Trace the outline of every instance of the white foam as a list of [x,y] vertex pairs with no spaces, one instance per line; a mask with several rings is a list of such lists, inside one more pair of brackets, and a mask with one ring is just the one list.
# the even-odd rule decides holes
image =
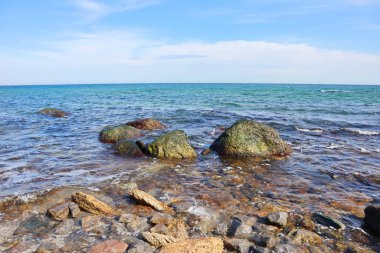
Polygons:
[[345,90],[320,90],[320,92],[325,93],[337,92],[341,92],[346,93],[347,92],[351,92],[353,91]]
[[372,130],[362,130],[351,128],[344,128],[344,130],[360,135],[366,135],[371,136],[376,135],[380,135],[380,132]]
[[321,129],[311,129],[303,128],[295,127],[297,131],[304,132],[312,132],[317,133],[321,133],[324,131]]

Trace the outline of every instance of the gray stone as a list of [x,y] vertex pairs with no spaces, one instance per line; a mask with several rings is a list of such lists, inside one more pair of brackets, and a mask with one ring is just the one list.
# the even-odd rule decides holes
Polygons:
[[78,217],[81,212],[80,208],[79,207],[76,203],[72,202],[68,205],[69,211],[69,215],[71,218],[75,218]]
[[267,223],[271,225],[274,225],[280,227],[284,227],[287,225],[288,213],[284,212],[273,212],[275,213],[270,213],[267,218]]

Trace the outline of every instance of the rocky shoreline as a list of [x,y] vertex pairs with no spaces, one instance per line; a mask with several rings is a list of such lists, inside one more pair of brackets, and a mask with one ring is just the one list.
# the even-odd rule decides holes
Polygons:
[[[0,234],[0,251],[9,252],[153,252],[201,252],[219,253],[226,252],[253,253],[258,252],[380,252],[379,239],[376,234],[379,230],[380,207],[375,206],[367,207],[364,212],[365,204],[349,209],[332,205],[332,208],[323,208],[318,211],[311,211],[300,202],[279,200],[274,196],[279,192],[265,191],[263,187],[246,184],[251,194],[233,193],[226,193],[222,184],[218,185],[217,181],[209,182],[202,186],[188,186],[185,181],[181,184],[170,183],[170,171],[178,166],[177,161],[192,160],[198,155],[191,146],[185,133],[179,130],[170,131],[159,136],[150,143],[145,144],[138,140],[147,131],[165,129],[165,125],[152,119],[142,119],[115,126],[107,126],[99,134],[100,141],[111,145],[121,155],[130,159],[146,156],[172,162],[173,166],[161,171],[162,175],[136,180],[115,179],[95,184],[90,188],[86,188],[74,186],[57,188],[38,194],[34,198],[25,200],[15,197],[0,202],[1,219]],[[263,160],[285,157],[292,152],[291,147],[281,139],[277,131],[265,125],[253,121],[243,120],[226,129],[201,155],[208,155],[213,152],[226,159],[241,159],[249,157],[259,158]],[[236,190],[244,184],[244,178],[233,175],[230,184],[236,185]],[[55,114],[51,107],[43,114],[54,117],[60,117],[64,114],[60,111]]]

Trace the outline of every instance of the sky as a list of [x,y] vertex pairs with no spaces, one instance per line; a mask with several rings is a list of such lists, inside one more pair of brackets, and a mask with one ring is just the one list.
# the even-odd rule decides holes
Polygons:
[[0,0],[0,85],[29,84],[131,83],[191,82],[254,83],[380,84],[380,0],[190,0]]

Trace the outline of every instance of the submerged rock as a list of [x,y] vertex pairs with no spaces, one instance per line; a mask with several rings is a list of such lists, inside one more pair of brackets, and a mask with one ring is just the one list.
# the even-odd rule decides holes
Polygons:
[[369,205],[371,206],[367,206],[364,211],[365,212],[365,216],[364,221],[366,226],[372,231],[378,234],[380,234],[380,205]]
[[127,140],[120,140],[122,141],[118,141],[114,146],[114,149],[121,155],[127,156],[130,157],[140,157],[144,156],[144,154],[140,148],[135,142]]
[[118,211],[117,211],[105,203],[101,201],[90,195],[80,192],[78,192],[73,195],[72,196],[73,201],[78,204],[81,209],[85,211],[93,214],[108,215],[113,215],[118,214]]
[[160,122],[154,119],[150,118],[146,118],[144,119],[140,119],[126,123],[126,125],[128,125],[134,127],[138,129],[147,130],[152,130],[163,129],[167,126],[164,125]]
[[219,155],[227,157],[257,157],[278,156],[282,156],[290,154],[292,150],[290,146],[281,139],[279,133],[274,129],[266,125],[250,120],[242,120],[237,122],[221,134],[212,144],[210,148],[218,153]]
[[211,238],[206,238],[190,239],[177,242],[163,246],[159,252],[162,253],[222,253],[223,251],[223,242],[220,238],[210,237]]
[[62,110],[54,108],[45,108],[39,111],[40,114],[52,117],[59,118],[63,118],[68,116],[68,113]]
[[314,221],[315,222],[322,225],[329,227],[332,227],[336,229],[344,229],[345,227],[345,225],[341,222],[340,221],[327,216],[323,214],[318,212],[319,213],[313,213],[312,217]]
[[89,253],[124,253],[128,247],[128,244],[125,243],[121,241],[115,240],[107,240],[103,242],[98,244],[97,244],[91,248],[88,252]]
[[146,148],[149,155],[159,158],[176,159],[191,158],[195,158],[197,155],[195,151],[189,143],[187,136],[184,131],[176,130],[177,131],[172,131],[161,136],[156,139],[152,143],[148,144]]
[[130,193],[130,196],[139,202],[152,207],[153,208],[158,211],[161,211],[167,208],[167,206],[163,203],[157,200],[157,199],[145,192],[137,189],[133,189]]
[[118,126],[107,126],[102,129],[99,135],[99,139],[101,142],[108,143],[115,143],[121,140],[124,140],[136,138],[142,136],[141,131],[131,126],[125,125],[120,125]]

